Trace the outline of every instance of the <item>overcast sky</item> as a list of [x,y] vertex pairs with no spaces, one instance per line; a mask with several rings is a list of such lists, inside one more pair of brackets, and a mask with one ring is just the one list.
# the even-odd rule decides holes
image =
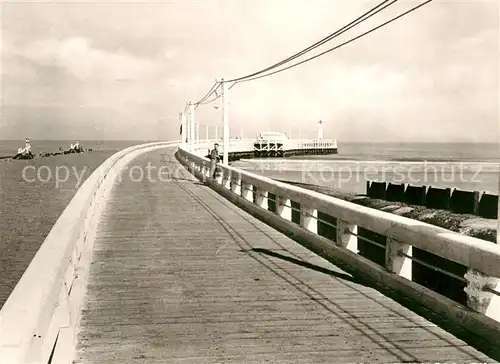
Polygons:
[[[339,0],[202,0],[198,1],[132,2],[42,2],[4,2],[2,6],[2,116],[0,139],[120,139],[149,140],[178,138],[179,123],[178,114],[189,100],[196,101],[208,91],[216,77],[235,78],[270,65],[310,45],[359,16],[381,1]],[[246,137],[265,130],[292,132],[292,136],[316,134],[317,120],[324,120],[325,136],[343,141],[452,141],[499,142],[499,37],[499,9],[496,1],[458,1],[436,0],[404,18],[340,49],[306,64],[267,78],[237,85],[231,90],[229,116],[233,135],[239,135],[242,126]],[[419,3],[415,1],[403,0],[320,50],[325,49],[362,32]],[[221,123],[220,110],[206,104],[196,110],[196,120],[212,127]]]

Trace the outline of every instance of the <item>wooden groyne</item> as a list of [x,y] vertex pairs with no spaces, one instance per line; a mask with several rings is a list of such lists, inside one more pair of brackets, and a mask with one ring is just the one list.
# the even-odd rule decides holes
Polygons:
[[498,219],[498,195],[489,194],[484,192],[474,191],[466,191],[454,188],[441,188],[430,186],[417,186],[409,184],[399,184],[383,182],[367,181],[366,188],[366,194],[368,197],[390,201],[407,203],[407,204],[424,206],[429,208],[445,210],[457,213],[470,214],[490,219]]

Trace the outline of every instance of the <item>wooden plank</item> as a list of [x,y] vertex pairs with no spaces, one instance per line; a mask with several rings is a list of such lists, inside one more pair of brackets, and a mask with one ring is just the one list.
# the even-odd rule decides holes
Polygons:
[[[78,350],[74,363],[265,363],[398,362],[494,362],[440,328],[374,290],[359,283],[351,276],[236,207],[207,187],[194,181],[186,170],[178,176],[188,181],[183,183],[175,181],[160,183],[123,181],[115,186],[109,205],[99,226],[78,340]],[[158,152],[139,158],[137,164],[160,159]],[[170,153],[170,163],[176,165]]]

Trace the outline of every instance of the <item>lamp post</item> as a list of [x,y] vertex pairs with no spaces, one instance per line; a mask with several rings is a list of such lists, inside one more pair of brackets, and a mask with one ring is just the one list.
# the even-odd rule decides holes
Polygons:
[[223,165],[228,166],[228,162],[229,140],[229,130],[228,107],[228,90],[227,83],[224,83],[224,79],[222,77],[221,81],[222,91],[222,98],[223,132]]
[[196,139],[195,128],[195,121],[194,108],[194,104],[190,102],[189,103],[189,113],[190,133],[190,141],[189,139],[190,144],[191,144],[195,143]]
[[322,120],[319,121],[318,136],[318,140],[322,140],[323,138],[323,127],[322,123],[323,124]]
[[198,121],[196,124],[196,139],[195,143],[198,144],[199,144],[200,134],[200,126]]
[[181,145],[185,145],[185,144],[187,141],[187,130],[186,121],[186,117],[184,112],[183,112],[179,114],[179,115],[181,119]]

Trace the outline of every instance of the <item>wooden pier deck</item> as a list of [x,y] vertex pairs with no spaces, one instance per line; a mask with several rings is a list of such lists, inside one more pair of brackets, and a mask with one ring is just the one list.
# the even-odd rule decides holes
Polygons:
[[145,166],[149,160],[157,166],[166,165],[181,172],[170,182],[132,182],[128,177],[116,183],[106,210],[101,220],[94,249],[74,363],[82,364],[127,363],[314,363],[437,362],[472,363],[493,361],[445,331],[373,289],[359,283],[351,276],[235,206],[204,185],[198,182],[176,162],[171,149],[165,154],[154,152],[137,159],[134,164]]

